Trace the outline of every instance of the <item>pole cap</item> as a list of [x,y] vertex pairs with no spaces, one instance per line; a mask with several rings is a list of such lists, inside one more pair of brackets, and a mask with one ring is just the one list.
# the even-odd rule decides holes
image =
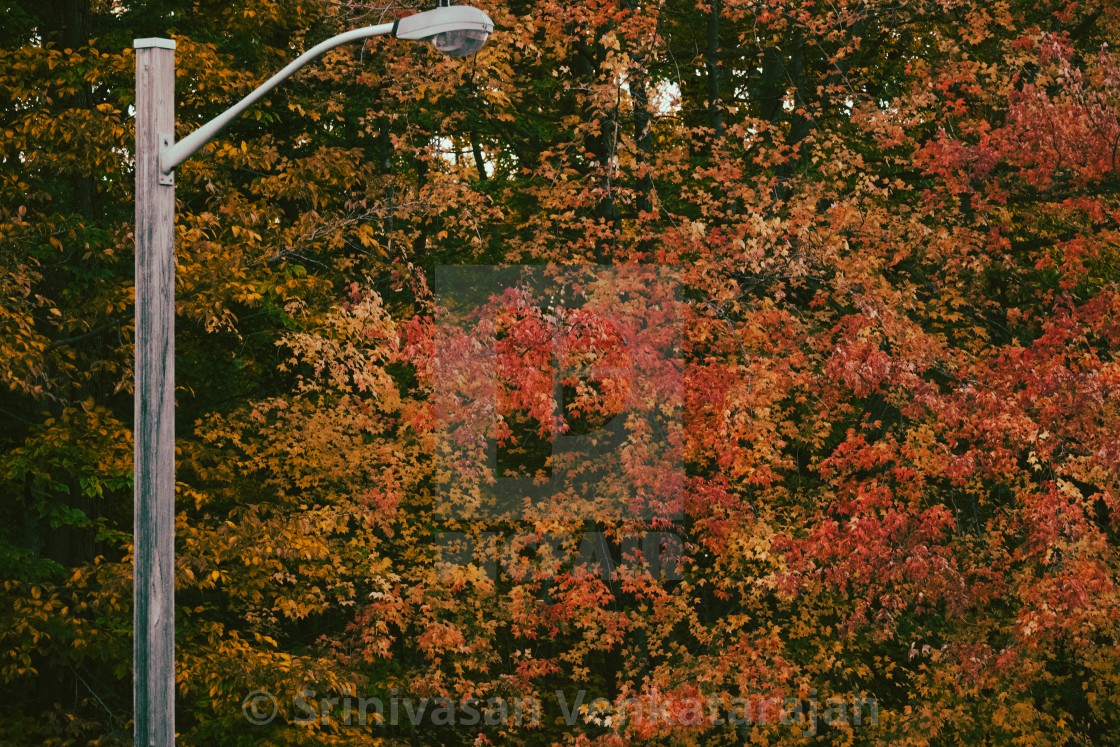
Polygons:
[[134,49],[151,48],[160,48],[174,50],[176,49],[176,43],[174,40],[161,38],[144,38],[142,39],[135,39],[133,45]]

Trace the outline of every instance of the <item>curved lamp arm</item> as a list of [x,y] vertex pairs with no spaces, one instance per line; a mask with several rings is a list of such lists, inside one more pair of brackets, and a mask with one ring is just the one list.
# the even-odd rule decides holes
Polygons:
[[411,15],[393,22],[360,28],[340,34],[314,46],[259,86],[243,99],[178,142],[172,143],[173,135],[164,135],[159,157],[160,178],[169,178],[172,171],[214,137],[231,121],[266,94],[310,61],[327,51],[348,42],[383,35],[392,34],[401,39],[420,40],[432,40],[436,48],[452,56],[462,56],[477,51],[494,28],[492,20],[482,11],[469,6],[442,6],[431,10]]
[[356,29],[338,35],[311,48],[266,81],[241,100],[175,144],[161,149],[160,170],[167,175],[213,138],[231,121],[270,91],[310,61],[327,51],[348,42],[391,33],[395,27],[395,22]]

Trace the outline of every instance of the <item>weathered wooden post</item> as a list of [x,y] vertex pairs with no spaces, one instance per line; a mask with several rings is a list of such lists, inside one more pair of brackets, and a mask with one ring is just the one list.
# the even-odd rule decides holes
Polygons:
[[174,234],[175,195],[173,175],[161,172],[160,153],[173,142],[174,128],[175,41],[150,37],[134,41],[136,60],[136,139],[134,447],[134,708],[136,747],[168,747],[175,742],[174,609],[175,556],[174,545],[175,434],[174,429]]

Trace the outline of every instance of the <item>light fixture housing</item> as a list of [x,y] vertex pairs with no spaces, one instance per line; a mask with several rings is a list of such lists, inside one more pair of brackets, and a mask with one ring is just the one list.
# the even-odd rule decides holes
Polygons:
[[452,57],[462,57],[474,54],[480,50],[493,30],[494,24],[486,13],[476,8],[467,6],[442,6],[431,10],[411,15],[400,19],[396,22],[393,35],[400,39],[431,41],[436,49]]

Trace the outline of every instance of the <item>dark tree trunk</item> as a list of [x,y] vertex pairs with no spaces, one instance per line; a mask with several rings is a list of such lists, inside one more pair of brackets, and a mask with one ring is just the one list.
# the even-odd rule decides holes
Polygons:
[[89,30],[90,0],[49,0],[50,18],[55,23],[41,33],[45,42],[52,42],[62,48],[76,49],[89,43]]
[[[585,122],[599,121],[599,125],[593,129],[585,136],[583,145],[585,153],[590,153],[593,160],[604,174],[609,173],[612,167],[612,134],[609,130],[609,122],[604,121],[603,113],[592,101],[585,101],[582,107],[581,116]],[[585,81],[588,88],[596,86],[600,60],[596,50],[581,35],[573,45],[574,54],[573,69],[577,77]],[[620,216],[611,185],[604,182],[603,194],[592,208],[592,214],[597,223],[605,224],[610,232],[616,227]],[[609,262],[612,242],[600,238],[596,243],[593,259],[598,262]],[[590,37],[598,39],[606,30],[598,27]]]
[[476,134],[471,133],[471,144],[474,161],[480,180],[484,181],[488,180],[488,175],[486,169],[480,142]]
[[723,135],[723,119],[721,101],[721,86],[722,68],[720,38],[720,24],[722,9],[722,0],[711,0],[707,21],[707,44],[704,58],[707,76],[707,103],[708,123],[713,144],[719,143]]
[[[651,153],[651,120],[646,75],[646,57],[639,44],[635,44],[635,49],[633,54],[634,64],[629,77],[629,85],[633,109],[633,125],[635,148],[635,215],[639,231],[644,231],[643,224],[650,216],[653,210],[653,193],[655,188],[652,176]],[[626,0],[625,6],[631,14],[635,14],[639,7],[637,0]],[[646,252],[650,250],[649,241],[644,239],[639,241],[639,251]]]

